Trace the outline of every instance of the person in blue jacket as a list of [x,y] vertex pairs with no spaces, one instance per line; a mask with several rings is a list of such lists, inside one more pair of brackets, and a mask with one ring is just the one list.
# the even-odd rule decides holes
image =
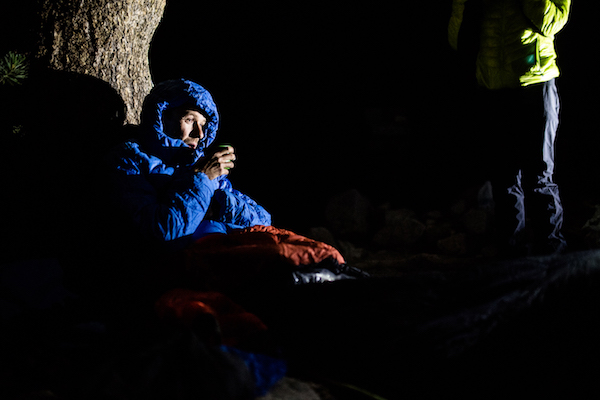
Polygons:
[[233,188],[228,175],[237,157],[232,146],[219,147],[215,150],[211,145],[215,139],[219,124],[219,115],[211,94],[197,83],[183,79],[166,81],[156,85],[144,100],[141,121],[136,139],[127,141],[117,148],[109,158],[113,179],[114,199],[124,215],[143,238],[165,242],[186,244],[211,232],[229,233],[232,229],[271,224],[271,216],[265,209],[249,197]]

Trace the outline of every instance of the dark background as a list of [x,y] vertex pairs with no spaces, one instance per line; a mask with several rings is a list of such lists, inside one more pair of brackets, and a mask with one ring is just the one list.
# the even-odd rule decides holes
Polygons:
[[[486,127],[475,124],[472,87],[466,84],[456,56],[447,43],[447,26],[451,5],[451,0],[342,2],[337,0],[292,2],[260,1],[251,3],[169,0],[162,22],[156,32],[149,55],[154,82],[184,77],[204,85],[214,96],[222,116],[218,141],[234,144],[239,160],[230,177],[235,186],[261,203],[273,214],[274,225],[299,230],[324,223],[325,204],[331,196],[354,187],[378,204],[384,203],[426,211],[450,206],[461,193],[486,181],[485,164],[493,138],[486,138]],[[600,171],[596,155],[600,142],[593,120],[598,103],[598,93],[595,8],[592,2],[574,1],[568,25],[555,39],[562,76],[557,80],[562,101],[562,123],[558,137],[556,175],[566,209],[566,223],[582,204],[600,204],[597,181]],[[2,54],[35,40],[36,20],[30,14],[32,0],[1,16]]]
[[[186,76],[211,90],[223,118],[218,140],[234,144],[240,159],[230,178],[236,186],[259,201],[274,214],[274,224],[298,230],[322,222],[326,199],[339,192],[354,187],[377,203],[387,202],[403,207],[438,208],[448,204],[464,190],[485,180],[480,163],[485,159],[485,149],[476,148],[471,136],[485,134],[485,127],[474,133],[468,122],[470,90],[457,69],[456,56],[447,43],[447,25],[451,2],[375,2],[281,2],[267,1],[239,4],[212,2],[170,1],[152,45],[150,57],[154,82]],[[598,82],[594,73],[594,6],[588,2],[575,2],[568,25],[556,38],[562,77],[558,80],[563,106],[557,153],[556,177],[567,207],[583,198],[595,202],[598,171],[595,154],[599,139],[591,121],[597,105]]]

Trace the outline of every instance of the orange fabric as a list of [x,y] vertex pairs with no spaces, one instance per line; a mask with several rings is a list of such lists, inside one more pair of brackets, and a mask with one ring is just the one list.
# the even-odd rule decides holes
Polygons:
[[330,257],[334,258],[339,264],[344,264],[345,260],[338,250],[328,244],[304,237],[291,231],[269,226],[256,225],[252,227],[226,234],[214,234],[203,237],[190,246],[188,250],[189,255],[195,254],[216,253],[223,251],[230,252],[245,253],[250,256],[261,255],[272,257],[276,255],[283,261],[295,266],[316,264]]
[[259,225],[225,234],[212,234],[199,239],[186,249],[186,267],[191,279],[205,290],[225,291],[248,285],[253,280],[267,279],[273,276],[278,276],[300,266],[317,264],[322,261],[331,258],[341,265],[345,263],[343,256],[332,246],[303,236],[290,231],[270,226]]
[[163,294],[155,304],[155,309],[159,317],[164,320],[191,327],[195,319],[202,314],[210,314],[216,319],[221,331],[223,345],[236,346],[245,338],[268,329],[263,322],[255,315],[246,311],[240,306],[223,294],[216,292],[202,292],[185,289],[174,289]]
[[327,258],[332,257],[340,264],[344,264],[345,260],[338,250],[332,246],[300,235],[288,230],[267,226],[257,225],[238,232],[233,232],[233,235],[243,236],[246,243],[252,242],[251,234],[265,233],[269,235],[274,243],[278,246],[280,255],[285,259],[297,266],[315,264],[320,262]]

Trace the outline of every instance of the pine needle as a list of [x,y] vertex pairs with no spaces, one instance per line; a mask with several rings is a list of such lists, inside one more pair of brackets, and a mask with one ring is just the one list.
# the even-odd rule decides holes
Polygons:
[[0,84],[18,85],[22,83],[22,80],[27,79],[28,67],[28,63],[25,55],[20,54],[13,52],[8,52],[0,62]]

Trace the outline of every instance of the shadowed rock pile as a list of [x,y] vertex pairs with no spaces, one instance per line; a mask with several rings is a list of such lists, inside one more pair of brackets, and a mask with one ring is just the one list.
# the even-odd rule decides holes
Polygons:
[[459,258],[491,258],[497,254],[493,241],[493,202],[491,194],[491,186],[489,182],[480,187],[472,190],[456,201],[447,209],[418,211],[413,209],[393,207],[389,204],[375,205],[357,190],[349,190],[331,198],[326,208],[326,226],[312,228],[307,232],[307,236],[329,243],[339,249],[349,264],[367,270],[378,266],[383,268],[386,260],[396,263],[426,254],[440,260],[449,260]]
[[[386,203],[377,205],[355,188],[332,197],[326,206],[323,225],[309,229],[305,234],[310,237],[328,243],[339,249],[349,264],[378,275],[397,274],[402,267],[421,267],[425,264],[460,264],[491,261],[501,256],[497,243],[494,239],[494,206],[491,183],[487,181],[483,185],[466,190],[448,206],[435,209],[422,209],[399,207]],[[569,251],[596,249],[600,247],[600,206],[592,207],[579,204],[567,216],[563,230],[569,244]]]

